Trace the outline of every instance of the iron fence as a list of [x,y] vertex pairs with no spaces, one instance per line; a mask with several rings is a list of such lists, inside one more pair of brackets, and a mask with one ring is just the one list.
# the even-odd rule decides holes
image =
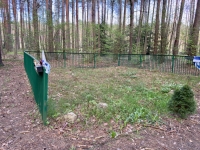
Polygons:
[[[199,70],[194,66],[193,61],[193,57],[185,56],[163,55],[155,55],[133,54],[108,54],[86,53],[73,53],[53,52],[45,52],[46,57],[48,62],[50,62],[51,66],[55,68],[60,67],[69,67],[90,68],[94,68],[109,67],[114,66],[112,67],[123,66],[132,67],[150,70],[151,71],[153,70],[162,72],[179,74],[184,75],[192,75],[199,76],[200,74],[200,70]],[[37,53],[34,51],[29,51],[28,53],[36,57],[37,57]]]

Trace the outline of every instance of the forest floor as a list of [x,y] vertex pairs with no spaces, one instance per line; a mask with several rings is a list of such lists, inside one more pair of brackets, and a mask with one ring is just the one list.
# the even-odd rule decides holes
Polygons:
[[167,118],[166,116],[165,123],[161,126],[143,126],[138,124],[134,125],[127,125],[117,137],[113,138],[108,134],[109,126],[105,123],[98,125],[84,127],[80,124],[74,124],[70,125],[61,123],[56,126],[44,126],[41,121],[32,95],[31,88],[24,69],[22,61],[4,61],[5,66],[0,68],[0,150],[68,150],[79,150],[83,149],[106,150],[177,150],[200,150],[200,90],[195,92],[195,98],[198,104],[198,108],[196,114],[185,120],[178,120],[174,118]]

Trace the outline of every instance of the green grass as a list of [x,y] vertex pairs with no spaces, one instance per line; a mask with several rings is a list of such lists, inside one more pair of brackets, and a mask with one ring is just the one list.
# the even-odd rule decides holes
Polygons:
[[[181,87],[186,83],[193,87],[194,92],[198,87],[200,80],[198,77],[192,77],[169,74],[165,74],[157,72],[151,72],[132,68],[120,67],[112,68],[88,69],[52,69],[49,78],[49,97],[48,116],[51,118],[55,118],[73,110],[77,114],[82,118],[88,120],[89,118],[94,117],[100,122],[108,122],[111,120],[124,124],[131,123],[154,123],[159,121],[164,116],[170,116],[166,105],[172,96],[171,91]],[[107,103],[108,107],[104,109],[98,107],[99,102]]]

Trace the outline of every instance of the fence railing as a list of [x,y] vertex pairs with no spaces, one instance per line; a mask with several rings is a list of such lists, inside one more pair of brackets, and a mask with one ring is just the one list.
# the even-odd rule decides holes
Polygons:
[[[48,62],[50,62],[51,66],[55,68],[60,67],[70,67],[91,68],[109,67],[113,66],[115,67],[118,66],[123,66],[139,68],[143,69],[152,70],[163,72],[179,74],[186,75],[193,75],[198,76],[200,75],[200,71],[195,67],[192,61],[193,57],[184,56],[162,55],[155,55],[133,54],[107,54],[85,53],[73,53],[53,52],[45,52],[46,57]],[[28,53],[37,57],[37,53],[33,51],[29,51]]]
[[46,72],[44,70],[43,73],[38,73],[35,68],[34,64],[35,58],[26,52],[24,52],[24,67],[30,83],[31,84],[32,92],[33,92],[35,101],[37,104],[42,117],[43,123],[46,124],[47,114],[47,102],[48,84],[48,74],[44,73]]

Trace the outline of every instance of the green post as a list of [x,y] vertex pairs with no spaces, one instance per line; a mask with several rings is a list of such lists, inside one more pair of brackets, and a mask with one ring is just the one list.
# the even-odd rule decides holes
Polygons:
[[172,55],[172,73],[174,73],[174,55]]
[[66,52],[64,52],[64,68],[66,68]]
[[42,109],[42,116],[43,124],[46,125],[47,123],[47,106],[48,92],[48,75],[49,74],[45,73],[45,69],[44,68],[43,77],[43,90],[44,90],[42,94],[43,95],[42,98],[43,96],[42,100],[43,98],[42,103],[43,103],[42,106],[43,106]]
[[120,54],[118,54],[118,66],[120,66]]
[[140,67],[141,69],[142,61],[142,55],[140,53]]
[[95,53],[93,54],[94,56],[94,68],[96,68],[96,60]]

